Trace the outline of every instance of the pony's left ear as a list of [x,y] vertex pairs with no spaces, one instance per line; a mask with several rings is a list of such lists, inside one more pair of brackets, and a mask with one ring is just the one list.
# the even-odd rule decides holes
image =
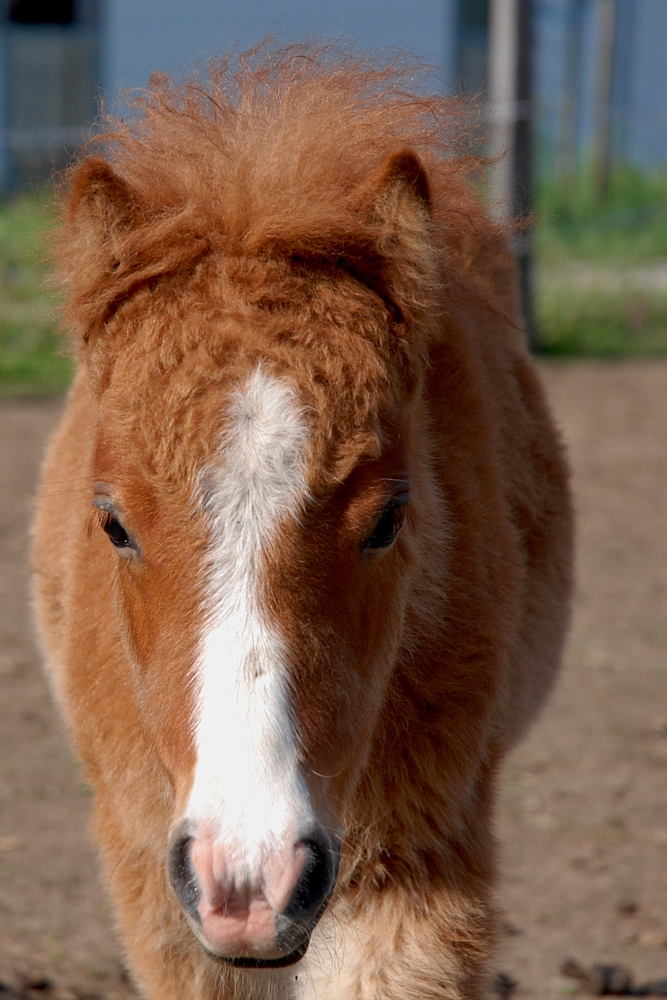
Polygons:
[[386,162],[369,180],[369,188],[376,190],[376,210],[386,210],[392,202],[394,208],[408,207],[410,203],[430,215],[432,211],[432,201],[430,184],[426,170],[419,157],[412,149],[405,147],[392,154]]
[[418,155],[411,148],[401,148],[391,155],[382,166],[368,178],[361,192],[364,213],[371,223],[374,234],[375,249],[382,264],[380,269],[385,297],[390,297],[403,317],[412,325],[420,325],[434,300],[438,287],[438,255],[434,239],[433,206],[431,187],[426,169]]

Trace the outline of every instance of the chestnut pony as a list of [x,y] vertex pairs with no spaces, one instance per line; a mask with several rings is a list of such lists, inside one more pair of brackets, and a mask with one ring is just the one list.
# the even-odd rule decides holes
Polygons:
[[493,932],[494,847],[491,816],[498,763],[524,731],[552,685],[566,628],[572,536],[566,465],[532,364],[522,344],[512,263],[503,234],[487,217],[469,180],[471,161],[454,154],[457,103],[408,91],[410,72],[321,48],[266,48],[245,58],[211,63],[206,76],[177,85],[156,76],[129,120],[110,122],[100,149],[73,168],[58,253],[78,372],[46,463],[33,546],[38,623],[54,688],[95,792],[95,829],[128,958],[141,993],[152,1000],[329,1000],[426,1000],[483,997]]

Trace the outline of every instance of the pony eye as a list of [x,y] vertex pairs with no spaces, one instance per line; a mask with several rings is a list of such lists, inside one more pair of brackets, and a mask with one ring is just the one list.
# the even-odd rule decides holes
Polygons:
[[101,526],[114,546],[119,549],[135,548],[134,544],[128,534],[117,519],[107,511],[102,511]]
[[410,500],[410,495],[406,493],[392,498],[385,507],[372,533],[364,542],[362,548],[376,550],[386,549],[393,544],[399,534],[405,518],[405,508]]

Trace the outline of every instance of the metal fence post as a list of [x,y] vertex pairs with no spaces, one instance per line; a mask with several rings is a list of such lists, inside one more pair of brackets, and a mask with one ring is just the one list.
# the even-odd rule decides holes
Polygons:
[[523,226],[514,234],[514,246],[517,262],[522,313],[529,347],[532,351],[540,350],[533,303],[532,248],[530,217],[532,209],[532,117],[533,87],[533,0],[491,0],[489,26],[489,94],[492,111],[492,155],[498,158],[495,174],[494,194],[498,212]]

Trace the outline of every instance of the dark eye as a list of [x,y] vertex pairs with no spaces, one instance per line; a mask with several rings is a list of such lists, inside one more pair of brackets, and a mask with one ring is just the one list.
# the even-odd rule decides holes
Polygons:
[[405,519],[406,507],[410,500],[410,495],[406,493],[392,498],[387,504],[378,521],[372,533],[364,542],[362,548],[377,550],[388,548],[396,540]]
[[135,547],[130,537],[117,519],[107,511],[103,511],[101,517],[101,526],[115,547],[120,549],[131,548]]

